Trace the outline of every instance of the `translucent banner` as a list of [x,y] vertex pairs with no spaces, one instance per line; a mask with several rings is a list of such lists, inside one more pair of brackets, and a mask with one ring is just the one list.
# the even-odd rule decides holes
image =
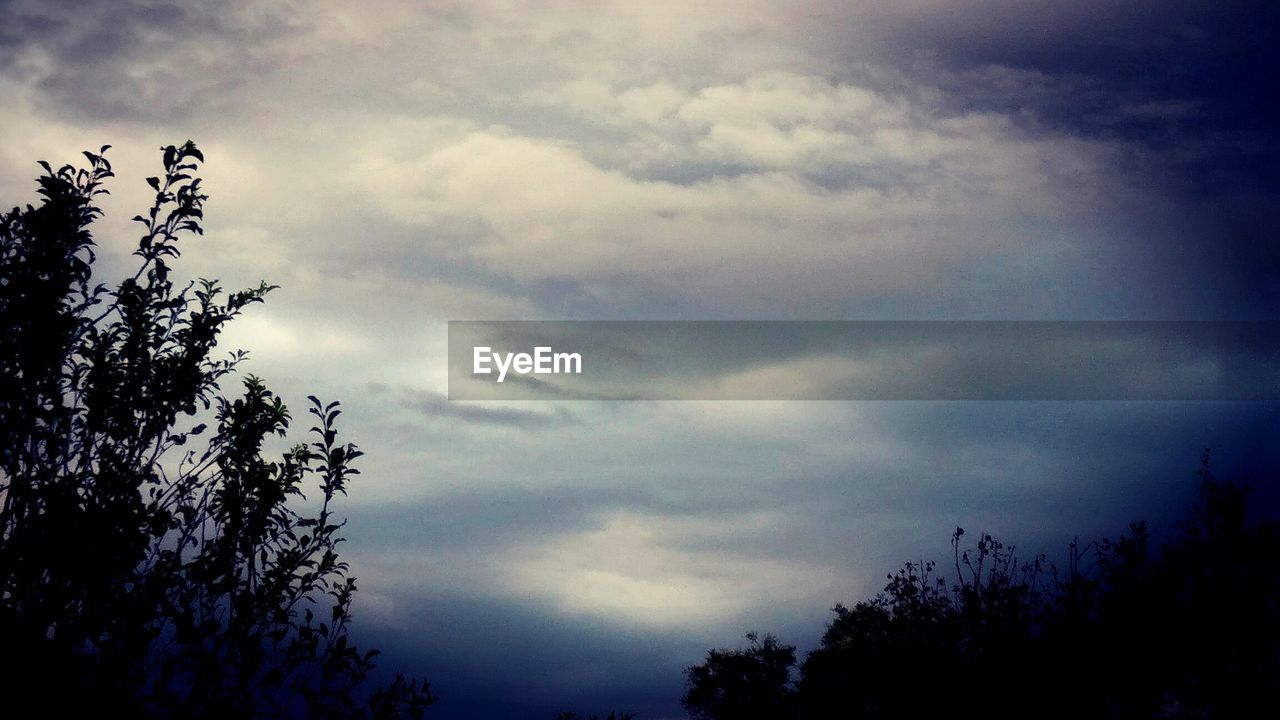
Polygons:
[[453,400],[1280,400],[1280,321],[1097,321],[1079,322],[1003,321],[831,321],[452,321],[448,327],[449,399]]

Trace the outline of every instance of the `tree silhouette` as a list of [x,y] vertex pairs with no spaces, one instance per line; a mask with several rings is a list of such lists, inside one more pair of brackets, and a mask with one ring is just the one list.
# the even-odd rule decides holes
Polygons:
[[112,287],[94,281],[92,224],[102,213],[94,203],[113,174],[105,152],[86,152],[87,168],[49,166],[37,180],[41,202],[0,215],[0,589],[0,636],[4,641],[0,683],[7,701],[31,700],[59,715],[117,710],[141,717],[419,717],[433,700],[428,685],[398,675],[389,686],[361,692],[376,652],[361,652],[347,639],[355,582],[337,551],[342,523],[333,508],[355,474],[359,449],[336,439],[337,404],[310,398],[311,440],[270,459],[262,449],[267,438],[286,436],[292,414],[256,377],[246,377],[234,398],[219,389],[245,354],[212,357],[219,334],[226,324],[273,289],[268,285],[226,294],[210,279],[176,286],[170,270],[183,235],[202,234],[204,196],[196,172],[203,155],[192,142],[163,148],[164,175],[147,179],[156,197],[147,213],[134,218],[144,229],[135,251],[136,272]]
[[1280,524],[1250,508],[1250,488],[1214,479],[1206,453],[1201,464],[1199,497],[1187,519],[1157,548],[1145,523],[1135,523],[1119,539],[1070,544],[1064,568],[1048,564],[1042,555],[1020,561],[1015,551],[986,534],[966,547],[962,528],[953,533],[952,576],[947,578],[932,562],[910,562],[890,577],[882,593],[849,607],[838,605],[819,646],[801,663],[792,704],[782,712],[759,714],[760,700],[789,692],[777,680],[790,674],[795,656],[776,655],[777,664],[764,674],[756,645],[746,651],[710,651],[704,664],[689,669],[685,705],[694,717],[725,720],[760,717],[853,718],[977,717],[990,718],[1246,718],[1273,714],[1280,705]]
[[688,686],[682,702],[693,718],[711,720],[717,718],[768,719],[792,717],[795,711],[792,671],[796,660],[795,647],[782,645],[771,635],[765,635],[762,640],[757,633],[747,633],[749,647],[743,650],[710,650],[705,664],[689,668],[686,673]]

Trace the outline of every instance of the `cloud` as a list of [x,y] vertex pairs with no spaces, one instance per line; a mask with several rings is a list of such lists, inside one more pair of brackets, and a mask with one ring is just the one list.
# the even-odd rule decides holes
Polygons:
[[[209,140],[222,206],[210,216],[241,238],[257,238],[280,274],[396,276],[441,288],[436,304],[468,307],[448,298],[470,293],[487,312],[583,313],[586,304],[618,317],[650,314],[725,317],[936,316],[942,307],[967,316],[992,316],[1010,304],[1038,316],[1097,314],[1088,300],[1140,314],[1173,298],[1159,280],[1185,271],[1180,258],[1156,252],[1156,243],[1179,246],[1178,208],[1160,206],[1145,184],[1158,163],[1138,145],[1029,124],[1021,107],[967,107],[957,101],[1003,82],[991,96],[1023,97],[1039,82],[1041,98],[1079,96],[1061,77],[1038,71],[989,68],[983,80],[966,68],[915,78],[862,56],[850,72],[831,73],[822,43],[781,62],[776,49],[793,47],[790,32],[816,22],[782,6],[750,5],[729,16],[712,12],[646,13],[614,5],[591,13],[576,7],[517,23],[501,5],[445,4],[419,14],[389,2],[355,18],[335,3],[305,3],[274,9],[248,4],[198,15],[173,10],[154,23],[141,5],[117,7],[119,33],[145,35],[144,42],[105,36],[92,41],[99,55],[91,74],[70,47],[91,37],[94,23],[68,10],[26,8],[41,28],[14,46],[49,57],[39,76],[9,70],[34,92],[33,113],[60,102],[74,118],[180,120],[165,109],[120,115],[108,95],[144,100],[165,65],[181,68],[187,89],[164,95],[193,134]],[[739,59],[758,50],[770,61],[729,69],[708,57],[721,45]],[[1108,238],[1112,218],[1129,218],[1136,210],[1151,216],[1114,229],[1124,240]],[[47,84],[60,76],[86,85],[64,93]],[[278,187],[305,202],[263,203]],[[217,268],[249,265],[249,259],[222,257]],[[854,16],[882,17],[885,7],[873,5]],[[1124,285],[1113,284],[1116,267],[1130,276]]]
[[770,560],[755,552],[743,554],[738,549],[751,544],[754,536],[775,531],[783,519],[768,511],[717,517],[661,517],[623,511],[605,517],[602,526],[584,532],[563,534],[540,546],[518,549],[511,561],[510,591],[550,597],[564,612],[589,614],[615,622],[670,627],[695,626],[742,617],[745,612],[773,603],[808,601],[816,595],[838,596],[849,588],[834,569],[813,563],[796,564],[794,558]]
[[[688,304],[752,307],[783,296],[801,308],[910,294],[939,299],[968,292],[962,279],[973,276],[969,258],[1003,258],[1029,269],[1045,253],[1061,259],[1060,236],[1089,243],[1078,208],[1108,208],[1139,191],[1112,169],[1119,148],[1062,136],[1028,137],[996,115],[935,116],[902,100],[806,78],[775,75],[690,94],[675,115],[649,131],[662,141],[640,140],[612,159],[595,157],[590,144],[525,136],[504,128],[476,129],[417,150],[397,144],[367,144],[350,182],[398,222],[426,231],[471,226],[465,260],[519,285],[563,281],[602,290],[619,278],[684,298]],[[683,183],[648,178],[653,165],[701,167],[704,176]],[[1018,293],[1032,279],[1023,277],[1017,284],[986,288],[987,294]],[[815,122],[787,120],[795,108],[818,114]],[[573,92],[564,99],[569,109],[581,107]],[[737,107],[736,111],[717,118],[716,107]],[[743,298],[744,279],[757,301]],[[1053,268],[1055,274],[1074,272],[1068,265]]]
[[[509,601],[478,593],[442,593],[426,589],[415,595],[408,612],[393,625],[356,621],[360,638],[385,651],[379,658],[379,671],[386,671],[392,660],[431,679],[433,691],[442,698],[430,711],[441,718],[513,717],[544,718],[568,710],[603,715],[624,709],[657,720],[683,718],[677,695],[668,689],[683,683],[682,667],[696,661],[703,650],[686,636],[650,630],[627,632],[603,625],[568,623],[552,609],[534,604]],[[356,601],[356,616],[368,618],[367,590],[363,584]],[[495,665],[495,655],[504,659]]]
[[[308,393],[343,400],[343,433],[367,452],[350,499],[349,553],[386,666],[427,673],[458,716],[551,716],[564,697],[591,713],[621,702],[651,718],[675,713],[681,667],[757,628],[796,642],[817,636],[829,604],[871,593],[899,561],[945,553],[947,532],[958,523],[1048,551],[1072,534],[1113,533],[1138,515],[1169,521],[1187,497],[1200,447],[1211,444],[1246,470],[1273,458],[1274,409],[1235,403],[614,403],[458,405],[445,401],[445,319],[959,319],[1226,318],[1276,314],[1274,112],[1269,12],[1251,4],[1033,2],[995,14],[979,2],[510,3],[302,2],[217,4],[8,2],[0,29],[0,120],[6,132],[0,186],[8,203],[33,201],[34,160],[66,161],[108,142],[118,175],[96,234],[107,275],[123,272],[137,235],[126,220],[145,206],[158,146],[194,137],[208,155],[207,238],[188,243],[176,273],[217,277],[230,289],[268,281],[283,287],[235,323],[226,341],[254,353],[248,365],[297,408]],[[840,368],[806,366],[812,382],[841,381]]]
[[552,412],[542,412],[455,402],[450,402],[445,394],[421,390],[405,389],[401,392],[400,403],[430,418],[454,419],[466,422],[509,426],[530,429],[551,428],[579,422],[576,416],[566,408],[561,407]]
[[6,30],[0,41],[6,73],[22,77],[42,89],[48,103],[60,113],[70,111],[79,117],[99,120],[121,118],[181,121],[197,111],[197,98],[213,93],[225,95],[282,62],[282,41],[291,31],[288,14],[267,3],[236,3],[224,9],[125,1],[92,4],[16,2],[6,7]]

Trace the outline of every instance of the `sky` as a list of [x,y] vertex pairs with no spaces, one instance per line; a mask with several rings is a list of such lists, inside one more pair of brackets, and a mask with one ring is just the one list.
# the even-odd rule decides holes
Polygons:
[[682,669],[755,629],[812,648],[834,605],[872,595],[901,562],[945,555],[953,527],[989,531],[1030,552],[1057,552],[1074,536],[1116,535],[1139,517],[1168,528],[1192,496],[1199,453],[1212,446],[1220,471],[1264,476],[1280,416],[1273,404],[1241,402],[457,402],[446,399],[447,320],[1280,320],[1280,168],[1277,11],[1271,3],[938,0],[769,2],[73,2],[17,0],[0,10],[0,202],[35,202],[36,161],[70,162],[106,143],[116,174],[96,234],[103,277],[123,275],[137,234],[127,219],[149,205],[144,177],[160,172],[160,147],[193,138],[205,154],[206,237],[185,242],[178,274],[219,278],[226,289],[271,282],[281,288],[230,326],[223,344],[251,352],[245,365],[297,409],[309,393],[344,403],[343,432],[367,453],[349,499],[346,553],[358,582],[355,638],[383,650],[382,664],[432,681],[438,718],[551,717],[558,711],[638,710],[646,720],[681,716]]

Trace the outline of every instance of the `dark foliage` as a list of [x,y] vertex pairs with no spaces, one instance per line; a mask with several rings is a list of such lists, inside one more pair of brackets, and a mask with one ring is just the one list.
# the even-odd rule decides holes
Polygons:
[[390,686],[362,692],[375,651],[360,652],[347,638],[355,583],[337,552],[341,527],[332,506],[346,492],[360,451],[336,439],[337,404],[311,400],[311,439],[271,460],[263,452],[264,441],[287,433],[290,411],[255,377],[244,378],[239,396],[227,397],[220,388],[244,353],[217,360],[211,356],[221,329],[247,306],[262,301],[271,285],[226,294],[210,279],[175,287],[170,268],[183,234],[201,234],[205,196],[195,172],[203,156],[193,143],[163,148],[164,177],[147,178],[156,198],[147,213],[134,218],[144,229],[136,250],[137,272],[112,287],[94,282],[92,222],[102,213],[93,203],[112,173],[104,152],[86,154],[87,168],[41,166],[40,205],[14,209],[0,218],[0,593],[1,689],[8,704],[27,700],[57,716],[117,711],[133,717],[236,718],[265,717],[418,717],[433,700],[427,685],[398,676]]
[[796,661],[795,648],[779,644],[771,634],[762,639],[755,633],[747,633],[749,647],[743,650],[713,650],[709,652],[706,663],[688,670],[688,689],[682,700],[692,717],[701,720],[712,720],[716,718],[742,718],[761,719],[788,717],[794,715],[795,701],[791,674]]
[[1280,523],[1250,513],[1250,489],[1212,478],[1207,453],[1201,466],[1199,499],[1186,521],[1158,548],[1144,523],[1134,523],[1120,539],[1070,545],[1065,567],[1049,566],[1043,556],[1020,561],[1015,550],[984,534],[969,548],[959,527],[953,535],[952,575],[945,578],[931,562],[909,563],[891,577],[880,595],[849,607],[839,605],[818,647],[800,664],[798,682],[787,684],[795,660],[775,645],[767,655],[754,640],[747,651],[709,651],[706,663],[689,669],[685,706],[695,718],[731,720],[741,718],[913,718],[917,717],[1048,718],[1247,718],[1273,714],[1280,705]]

